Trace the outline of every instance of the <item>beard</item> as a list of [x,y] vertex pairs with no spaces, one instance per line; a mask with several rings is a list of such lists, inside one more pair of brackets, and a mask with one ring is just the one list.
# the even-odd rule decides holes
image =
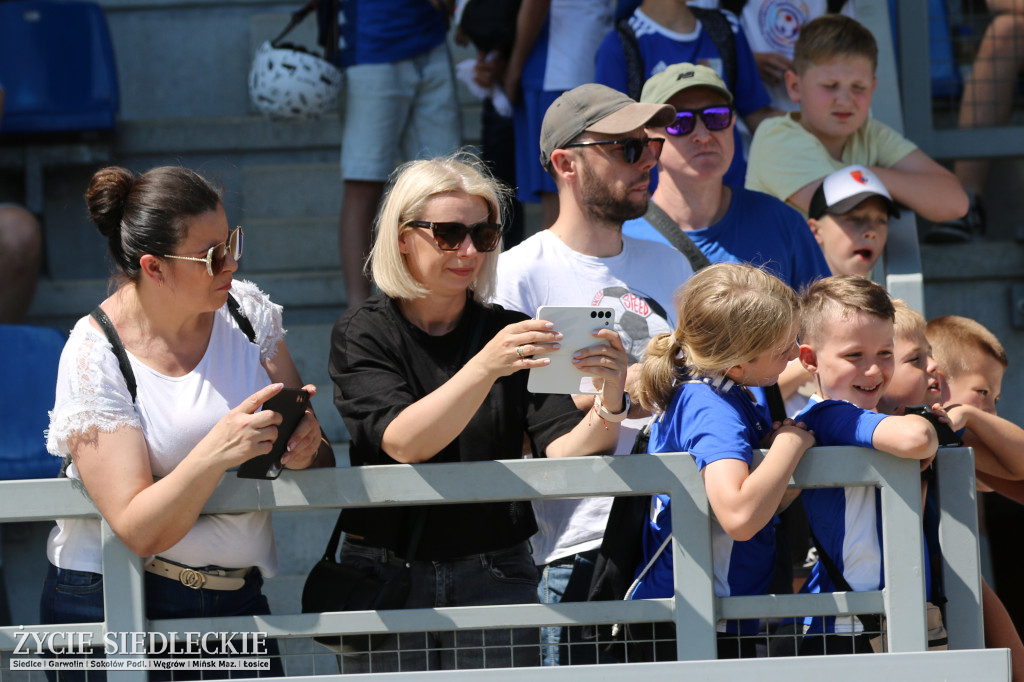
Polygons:
[[[581,194],[584,208],[591,218],[600,221],[619,224],[643,216],[646,212],[650,195],[649,191],[640,198],[633,198],[629,190],[636,182],[623,187],[610,186],[602,181],[591,169],[589,165],[584,163],[580,186]],[[650,172],[646,172],[640,180],[650,183]]]

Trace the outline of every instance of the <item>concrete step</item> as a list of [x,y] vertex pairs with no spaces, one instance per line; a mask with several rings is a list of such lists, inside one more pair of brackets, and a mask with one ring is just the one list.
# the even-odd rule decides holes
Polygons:
[[[342,186],[338,164],[334,163],[304,163],[248,165],[242,169],[242,188],[244,213],[247,227],[254,219],[277,218],[329,218],[336,221],[340,211],[342,196]],[[333,243],[335,238],[332,234],[328,243]],[[303,262],[299,260],[292,263],[297,265]],[[318,245],[325,242],[311,242]]]
[[312,270],[326,270],[338,267],[339,253],[337,246],[337,214],[327,217],[288,217],[248,218],[244,221],[245,247],[242,263],[245,271],[251,273],[290,272],[294,273],[297,267]]

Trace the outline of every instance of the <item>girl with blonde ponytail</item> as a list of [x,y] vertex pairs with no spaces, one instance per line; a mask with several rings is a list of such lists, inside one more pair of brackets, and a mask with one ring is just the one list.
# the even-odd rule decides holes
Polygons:
[[[766,406],[758,404],[748,386],[772,386],[789,361],[797,357],[798,301],[791,288],[766,271],[746,265],[721,263],[703,269],[691,278],[677,300],[678,325],[672,334],[661,334],[650,341],[639,381],[639,401],[654,413],[648,452],[690,452],[702,473],[714,517],[712,533],[716,595],[723,596],[765,594],[775,566],[775,516],[800,457],[814,442],[813,435],[790,421],[773,424]],[[644,556],[631,598],[667,598],[673,594],[672,559],[666,541],[671,534],[668,497],[659,494],[652,499],[652,513],[644,531]],[[755,656],[753,638],[736,638],[736,634],[757,634],[757,620],[719,624],[719,658]],[[674,643],[669,635],[665,652],[657,645],[656,660],[666,660],[674,654]],[[754,450],[768,448],[766,459],[752,470]]]

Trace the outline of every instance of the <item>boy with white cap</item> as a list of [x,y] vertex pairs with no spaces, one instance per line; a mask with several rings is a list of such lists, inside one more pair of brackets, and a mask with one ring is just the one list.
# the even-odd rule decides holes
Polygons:
[[851,165],[829,174],[813,195],[809,207],[808,224],[823,252],[833,275],[850,274],[868,276],[885,247],[889,216],[899,216],[898,208],[883,183],[867,168],[861,165]]

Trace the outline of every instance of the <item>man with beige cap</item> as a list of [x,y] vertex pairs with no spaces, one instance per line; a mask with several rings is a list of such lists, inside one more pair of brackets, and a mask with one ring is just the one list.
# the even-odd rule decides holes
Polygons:
[[[693,273],[688,261],[678,252],[655,243],[622,236],[622,222],[642,215],[647,210],[651,169],[655,167],[665,139],[647,135],[645,126],[664,126],[674,121],[673,107],[663,104],[639,104],[622,93],[601,85],[587,84],[563,93],[548,109],[542,122],[540,163],[555,180],[560,211],[555,223],[499,257],[496,303],[535,316],[540,305],[611,306],[616,312],[615,326],[633,363],[630,379],[637,370],[650,336],[675,329],[673,294]],[[612,501],[608,497],[534,502],[539,531],[531,540],[536,564],[542,571],[539,591],[542,603],[584,600]],[[593,662],[594,645],[569,649],[563,646],[574,633],[547,627],[542,634],[545,664]],[[619,453],[629,453],[637,429],[645,422],[640,412],[634,407],[620,429]],[[577,405],[586,411],[592,408],[593,396],[576,396]]]

